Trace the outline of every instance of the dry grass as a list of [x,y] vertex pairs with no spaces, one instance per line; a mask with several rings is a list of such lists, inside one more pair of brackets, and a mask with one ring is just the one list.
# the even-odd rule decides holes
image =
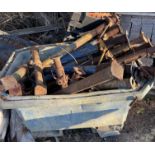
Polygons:
[[51,25],[52,24],[57,24],[55,25],[62,23],[60,24],[64,23],[64,25],[69,18],[71,13],[60,13],[56,12],[46,13],[41,12],[35,13],[36,12],[32,13],[25,12],[27,13],[18,12],[16,13],[0,13],[0,29],[4,31],[9,31],[19,29],[32,27],[41,26]]
[[14,30],[28,28],[41,26],[45,26],[52,25],[56,27],[63,27],[63,30],[59,31],[59,29],[57,29],[53,32],[45,32],[36,34],[20,36],[21,38],[33,41],[37,43],[38,44],[43,44],[50,43],[59,42],[63,40],[63,33],[65,33],[69,22],[72,14],[72,13],[51,12],[50,13],[38,12],[29,12],[24,13],[20,12],[16,12],[18,13],[0,13],[0,30],[6,32]]

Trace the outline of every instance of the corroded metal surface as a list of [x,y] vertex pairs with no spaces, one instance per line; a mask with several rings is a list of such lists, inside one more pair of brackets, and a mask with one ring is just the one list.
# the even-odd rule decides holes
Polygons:
[[64,67],[63,67],[61,62],[60,57],[57,57],[53,58],[55,69],[56,67],[56,71],[57,77],[56,78],[58,85],[59,85],[63,88],[69,87],[68,86],[68,76],[65,74]]
[[28,69],[27,65],[22,65],[24,66],[19,67],[16,72],[14,72],[12,76],[18,81],[20,81],[24,76],[25,78],[25,76],[27,73]]
[[0,79],[2,86],[3,90],[2,88],[1,93],[7,91],[9,91],[9,95],[14,96],[22,96],[22,91],[21,86],[16,79],[12,76],[7,76],[5,77]]
[[[62,93],[70,94],[80,92],[89,88],[93,87],[97,85],[102,84],[105,82],[111,81],[114,78],[111,72],[110,67],[107,67],[103,69],[84,79],[70,85],[69,87],[62,90],[58,91],[58,93]],[[139,58],[140,58],[152,55],[155,53],[155,47],[151,47],[149,48],[137,51],[135,52],[137,53],[130,52],[126,55],[118,58],[117,61],[121,64],[126,64],[136,60]],[[114,68],[116,67],[113,71],[116,70],[116,74],[117,72],[117,68],[116,66],[117,65],[112,65],[112,68]],[[118,72],[118,76],[119,75],[123,75],[122,72],[119,74]],[[122,70],[121,68],[120,72],[121,70]]]
[[6,76],[6,77],[0,79],[1,83],[4,88],[5,92],[6,91],[14,87],[15,87],[18,82],[17,81],[14,77],[10,76]]
[[21,86],[18,82],[24,77],[25,77],[25,76],[27,72],[27,66],[22,66],[20,67],[19,67],[17,71],[16,71],[10,76],[6,76],[0,79],[0,81],[2,85],[0,86],[1,88],[1,92],[9,91],[9,94],[12,96],[21,96],[22,94],[22,90]]
[[41,60],[40,61],[39,50],[37,48],[33,48],[32,51],[32,55],[34,63],[34,69],[35,75],[36,85],[34,89],[34,94],[37,95],[46,95],[47,93],[47,89],[44,83],[43,75],[42,74],[42,70],[43,68]]
[[107,40],[113,37],[118,34],[122,33],[122,31],[121,27],[117,24],[115,25],[114,25],[108,28],[108,29],[104,35],[104,40]]
[[13,88],[9,89],[9,95],[12,96],[22,96],[22,89],[20,84],[18,82]]

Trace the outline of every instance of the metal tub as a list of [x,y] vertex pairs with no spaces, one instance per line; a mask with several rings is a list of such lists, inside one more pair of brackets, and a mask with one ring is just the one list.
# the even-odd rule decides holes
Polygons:
[[[90,128],[97,129],[97,131],[101,137],[104,137],[119,134],[119,131],[122,129],[132,103],[136,100],[142,100],[145,96],[150,90],[153,86],[154,82],[150,81],[144,85],[144,87],[139,90],[133,90],[127,89],[125,90],[121,89],[104,91],[100,91],[88,93],[82,93],[71,95],[57,95],[35,96],[14,96],[16,97],[5,96],[5,100],[0,99],[0,109],[13,109],[12,112],[18,116],[22,122],[22,125],[29,130],[33,137],[43,137],[56,136],[60,135],[61,131],[68,129],[86,128]],[[28,62],[31,56],[30,51],[29,53],[29,47],[23,49],[17,50],[12,56],[2,71],[1,76],[9,75],[15,71],[19,66]],[[42,60],[46,59],[50,55],[56,55],[56,45],[52,45],[46,46],[39,46],[41,59]],[[61,45],[64,46],[64,44]]]

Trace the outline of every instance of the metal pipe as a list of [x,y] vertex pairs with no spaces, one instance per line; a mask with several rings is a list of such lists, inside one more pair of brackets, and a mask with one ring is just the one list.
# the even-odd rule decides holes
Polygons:
[[0,93],[1,92],[3,92],[8,90],[9,91],[9,95],[12,96],[20,96],[22,95],[22,91],[21,86],[18,82],[24,77],[25,77],[26,73],[27,73],[27,69],[28,69],[26,65],[25,66],[21,66],[18,70],[11,75],[10,76],[6,76],[0,79],[1,84],[0,88],[1,87]]
[[[97,72],[92,75],[91,75],[86,78],[76,82],[76,83],[71,84],[68,88],[61,90],[56,93],[61,94],[72,94],[80,92],[88,89],[92,87],[96,86],[100,84],[104,84],[106,82],[110,81],[114,79],[114,75],[122,77],[120,76],[124,75],[122,74],[123,68],[121,70],[121,65],[119,69],[117,63],[113,63],[115,62],[113,61],[111,66],[112,67],[108,66]],[[119,64],[126,64],[136,60],[142,57],[144,57],[152,55],[155,53],[155,47],[151,47],[149,48],[137,51],[135,52],[137,53],[131,53],[131,52],[127,55],[121,57],[117,59],[117,62],[119,62]]]
[[132,52],[132,50],[136,51],[142,49],[150,47],[152,47],[152,45],[149,39],[145,36],[143,32],[142,32],[139,37],[134,39],[130,41],[130,43],[128,42],[121,44],[115,48],[111,49],[111,53],[112,52],[114,56],[118,56],[124,52],[124,53],[130,51]]
[[45,60],[42,62],[42,67],[44,68],[48,68],[54,65],[54,62],[52,58],[49,58]]
[[62,56],[75,50],[79,48],[85,44],[93,39],[93,38],[102,33],[102,32],[105,28],[107,24],[108,23],[104,23],[100,25],[94,29],[90,31],[77,40],[70,44],[63,47],[59,46],[58,50],[54,53],[57,53],[54,55],[55,57],[60,56]]
[[86,34],[74,42],[72,42],[74,43],[70,45],[71,50],[74,50],[82,46],[86,43],[93,39],[93,38],[101,33],[102,33],[102,32],[105,28],[107,24],[103,23],[105,24],[102,24],[96,28],[90,31]]
[[133,48],[135,50],[139,50],[143,48],[150,47],[152,47],[153,46],[149,39],[149,38],[146,37],[144,33],[145,32],[141,32],[140,36],[137,38],[130,41],[131,48]]
[[37,95],[46,95],[47,93],[47,89],[44,83],[42,72],[43,69],[41,60],[40,59],[39,54],[39,50],[36,48],[34,48],[30,51],[32,51],[32,55],[34,63],[35,71],[34,70],[35,74],[36,86],[35,85],[34,94]]
[[24,77],[25,77],[26,74],[28,70],[28,68],[25,64],[24,66],[21,66],[17,71],[12,74],[13,77],[18,81],[22,79]]
[[74,67],[78,68],[82,70],[83,70],[83,72],[87,75],[89,75],[95,73],[97,70],[97,66],[93,65],[80,66],[76,65],[74,66],[64,66],[65,72],[68,73],[73,73],[74,71]]
[[121,27],[117,24],[109,28],[106,32],[103,37],[104,40],[107,40],[119,34],[119,33],[123,33]]
[[139,50],[133,53],[134,52],[130,52],[130,51],[125,54],[125,55],[118,58],[117,59],[118,62],[123,64],[127,64],[140,58],[154,55],[155,53],[155,47],[149,47],[151,48],[147,48],[140,50]]
[[120,34],[116,36],[115,37],[105,41],[106,46],[109,48],[111,48],[117,45],[123,44],[124,43],[128,43],[129,41],[128,42],[128,38],[127,34]]
[[56,71],[57,77],[57,81],[58,85],[59,85],[63,88],[69,87],[68,86],[68,77],[65,73],[64,68],[62,65],[60,58],[61,57],[56,57],[53,59]]

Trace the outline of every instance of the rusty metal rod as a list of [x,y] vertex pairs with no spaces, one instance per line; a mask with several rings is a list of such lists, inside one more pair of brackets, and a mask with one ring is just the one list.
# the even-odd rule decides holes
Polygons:
[[128,38],[127,34],[120,34],[116,36],[115,37],[105,41],[106,46],[109,48],[111,48],[117,45],[123,44],[124,43],[128,43]]
[[[112,80],[115,79],[113,75],[112,74],[111,69],[113,69],[109,66],[107,66],[107,67],[97,72],[92,75],[91,75],[86,78],[76,82],[76,83],[71,84],[70,86],[64,89],[57,92],[59,94],[72,94],[80,92],[88,89],[92,87],[96,86],[100,84],[104,84],[104,83]],[[155,54],[155,47],[151,47],[149,48],[137,51],[136,53],[130,53],[127,55],[121,57],[116,60],[121,64],[126,64],[136,60],[142,57],[150,56],[154,54]]]
[[92,12],[88,13],[88,17],[89,16],[93,18],[103,19],[108,18],[112,21],[110,22],[117,23],[119,22],[119,18],[117,14],[113,13],[99,12]]
[[26,72],[27,74],[28,69],[27,65],[22,65],[24,66],[19,67],[19,69],[16,69],[18,70],[11,75],[18,81],[22,79],[24,76],[25,78]]
[[112,52],[114,56],[119,56],[121,54],[126,52],[130,50],[132,53],[132,50],[136,51],[142,49],[150,47],[152,47],[152,45],[149,40],[144,34],[143,32],[142,32],[139,37],[134,39],[129,42],[121,44],[119,44],[121,45],[117,47],[112,49],[111,52]]
[[111,75],[110,67],[108,67],[106,68],[101,70],[97,72],[92,75],[87,77],[88,78],[83,79],[72,84],[66,88],[61,90],[56,93],[57,94],[74,94],[88,89],[97,85],[102,84],[106,82],[111,81],[113,78],[112,73]]
[[[60,56],[62,56],[75,50],[79,48],[85,44],[93,39],[93,38],[102,33],[102,32],[106,27],[109,23],[104,23],[100,25],[94,29],[90,31],[84,35],[83,36],[72,43],[62,48],[63,47],[58,48],[58,50],[57,50],[55,55],[54,55],[55,57]],[[52,65],[53,61],[52,63],[51,58],[49,58],[45,61],[47,62],[43,62],[43,66],[47,66],[45,65],[49,64],[49,61]]]
[[4,91],[5,91],[16,88],[18,84],[18,88],[19,87],[19,83],[18,82],[25,77],[26,74],[28,69],[26,65],[24,67],[24,65],[20,67],[11,75],[10,76],[6,76],[0,79],[1,85],[1,92]]
[[[68,46],[65,46],[67,47],[61,49],[61,47],[58,52],[61,54],[59,55],[63,55],[65,53],[66,55],[66,51],[69,52],[70,52],[77,49],[82,46],[86,43],[93,39],[93,38],[101,33],[102,33],[102,32],[106,27],[107,23],[106,25],[105,23],[92,30],[83,36],[79,39]],[[121,33],[120,27],[117,25],[114,26],[114,27],[109,30],[109,31],[105,33],[107,39],[108,38],[109,38],[119,33],[120,31]],[[52,59],[50,58],[47,59],[42,62],[43,68],[47,67],[51,67],[54,63]],[[116,38],[112,40],[114,40],[115,43],[117,39]],[[124,40],[124,34],[123,36],[123,42]],[[96,41],[96,44],[98,44],[98,41]],[[107,43],[108,44],[110,44],[108,40]],[[120,37],[119,35],[118,37]]]
[[120,26],[117,24],[109,28],[106,32],[103,37],[104,40],[108,40],[108,39],[112,38],[117,35],[123,33]]
[[137,38],[130,41],[131,48],[132,48],[136,51],[144,48],[153,47],[152,43],[151,43],[149,38],[145,36],[144,32],[141,32],[140,36]]
[[133,50],[135,51],[143,49],[150,47],[152,47],[152,45],[149,39],[145,36],[143,32],[142,32],[139,37],[134,39],[129,42],[123,43],[118,46],[118,45],[112,49],[111,50],[112,54],[117,57],[118,56],[124,53],[129,51],[133,52]]
[[144,43],[148,43],[149,41],[149,39],[145,36],[144,32],[141,32],[139,37],[131,40],[130,43],[133,47],[133,49],[135,45],[137,48],[136,44],[137,45]]
[[49,58],[47,59],[42,62],[42,66],[43,68],[47,68],[53,66],[54,64],[54,62],[52,58]]
[[153,56],[155,53],[155,46],[153,47],[147,48],[140,50],[139,50],[134,53],[132,52],[133,53],[129,52],[125,54],[125,55],[118,58],[117,59],[118,62],[123,64],[127,64],[140,58],[149,56]]
[[40,59],[39,54],[39,50],[37,48],[33,48],[32,51],[32,55],[34,63],[35,71],[34,70],[35,74],[36,86],[35,85],[34,94],[37,95],[46,95],[47,93],[47,89],[44,83],[42,72],[43,69],[41,60]]
[[58,85],[59,85],[63,88],[69,87],[68,86],[68,77],[65,73],[64,68],[61,62],[60,57],[55,57],[54,59],[53,57],[54,65],[56,70],[57,78],[56,76],[57,80],[56,78]]
[[90,31],[86,34],[74,42],[68,47],[70,47],[70,51],[74,50],[82,46],[91,40],[96,36],[102,33],[102,32],[106,27],[107,24],[104,23],[102,24],[96,28]]

